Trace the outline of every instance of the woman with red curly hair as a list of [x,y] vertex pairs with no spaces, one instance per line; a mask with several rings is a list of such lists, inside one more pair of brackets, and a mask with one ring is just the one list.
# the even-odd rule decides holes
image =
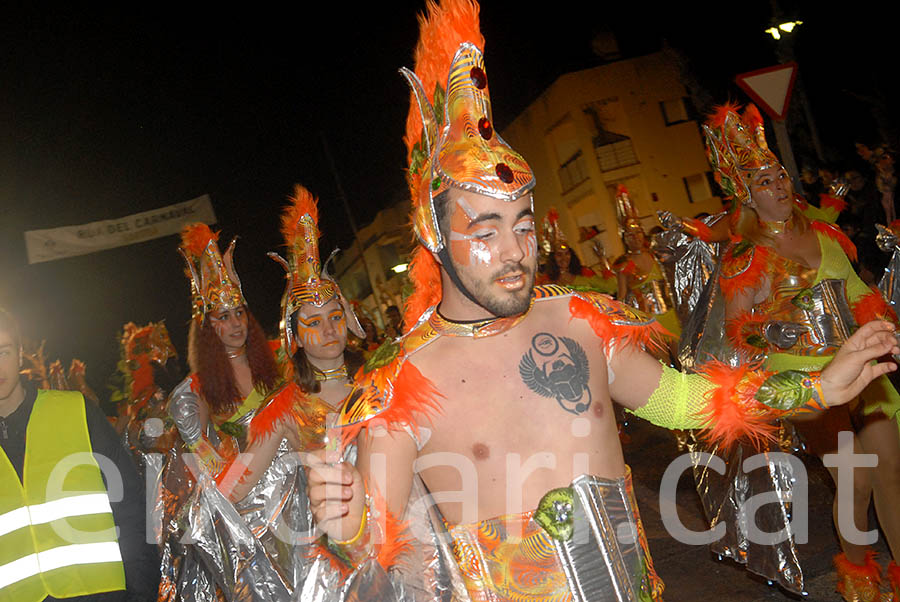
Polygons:
[[247,307],[232,261],[234,240],[223,255],[219,252],[216,235],[205,224],[196,224],[184,228],[180,250],[187,262],[193,297],[193,319],[190,327],[188,360],[192,373],[170,395],[169,410],[187,447],[193,452],[204,470],[215,476],[245,444],[247,427],[255,411],[280,382],[280,376],[274,355],[261,327]]
[[[822,195],[820,210],[796,195],[786,170],[766,145],[762,118],[751,104],[740,116],[734,106],[723,106],[705,126],[709,156],[724,194],[733,198],[732,226],[735,236],[723,257],[719,282],[726,302],[726,330],[730,344],[747,359],[764,358],[769,370],[819,370],[827,363],[856,327],[874,319],[898,320],[879,293],[866,286],[850,265],[856,248],[833,223],[844,201],[836,195]],[[895,561],[900,555],[900,515],[893,506],[900,497],[900,435],[897,422],[900,396],[886,377],[880,377],[865,389],[856,405],[791,419],[810,451],[821,458],[838,450],[838,433],[851,431],[853,452],[876,454],[879,462],[874,468],[856,467],[852,472],[852,497],[840,480],[849,478],[834,466],[827,467],[838,486],[833,517],[843,553],[835,559],[838,575],[838,589],[846,600],[879,600],[880,569],[871,550],[858,540],[860,531],[867,531],[868,508],[873,492],[878,517]],[[894,595],[900,598],[900,570],[894,561],[887,570]],[[852,525],[845,524],[852,511]]]

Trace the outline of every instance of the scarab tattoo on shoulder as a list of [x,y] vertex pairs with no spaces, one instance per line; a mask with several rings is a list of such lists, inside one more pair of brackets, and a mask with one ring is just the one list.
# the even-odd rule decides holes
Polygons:
[[583,413],[589,409],[592,399],[588,386],[589,376],[589,366],[587,356],[583,348],[575,340],[565,337],[558,337],[542,331],[532,338],[531,348],[522,356],[519,365],[520,376],[529,389],[542,396],[555,399],[564,410],[576,414]]

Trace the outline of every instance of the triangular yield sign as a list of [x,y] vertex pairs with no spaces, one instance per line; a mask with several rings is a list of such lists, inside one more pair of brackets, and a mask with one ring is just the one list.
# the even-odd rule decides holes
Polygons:
[[798,67],[795,61],[741,74],[736,77],[736,83],[765,111],[774,119],[782,121],[785,117],[796,76]]

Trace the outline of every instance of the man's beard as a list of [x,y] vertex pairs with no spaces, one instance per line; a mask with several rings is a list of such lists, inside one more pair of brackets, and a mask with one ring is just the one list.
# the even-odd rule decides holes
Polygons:
[[[457,288],[461,283],[475,302],[493,315],[499,317],[507,317],[521,314],[529,308],[533,289],[535,272],[521,263],[506,266],[491,276],[488,281],[474,281],[467,278],[457,267],[454,262],[453,267],[458,276]],[[506,293],[495,293],[491,291],[491,285],[504,276],[515,272],[521,272],[526,281],[525,286],[518,291]]]

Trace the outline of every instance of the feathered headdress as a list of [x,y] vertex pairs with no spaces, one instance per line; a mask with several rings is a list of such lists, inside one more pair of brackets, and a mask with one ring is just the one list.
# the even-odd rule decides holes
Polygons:
[[130,322],[124,325],[121,343],[127,368],[130,372],[131,380],[130,395],[132,399],[153,384],[153,375],[152,362],[164,367],[169,358],[176,358],[177,354],[164,322],[152,322],[142,327]]
[[281,231],[288,251],[286,259],[273,252],[267,254],[285,268],[287,282],[281,305],[281,318],[279,324],[283,348],[290,356],[297,350],[289,318],[304,304],[310,304],[320,308],[337,296],[343,307],[349,329],[358,336],[365,338],[364,332],[351,308],[341,294],[338,284],[321,266],[318,241],[319,237],[317,199],[302,185],[297,184],[281,219]]
[[541,224],[541,250],[545,255],[549,255],[556,251],[570,248],[567,239],[559,224],[559,214],[555,207],[550,207]]
[[[414,54],[414,70],[400,69],[412,89],[404,139],[408,152],[407,178],[413,205],[411,219],[417,237],[427,251],[438,253],[444,246],[434,206],[434,197],[453,186],[505,201],[513,201],[532,189],[536,183],[533,174],[525,160],[504,141],[494,129],[487,77],[483,57],[484,39],[480,31],[479,17],[480,7],[474,0],[427,0],[425,13],[419,16],[420,36]],[[410,271],[415,290],[406,303],[405,323],[413,325],[424,311],[439,300],[441,295],[439,267],[431,254],[418,247],[414,253]]]
[[619,234],[622,236],[630,229],[636,229],[643,230],[640,223],[640,219],[633,201],[626,187],[620,184],[617,188],[615,199]]
[[231,241],[224,255],[220,253],[217,243],[218,237],[206,224],[196,223],[184,227],[181,233],[182,242],[179,249],[187,264],[187,274],[191,282],[192,302],[192,317],[198,322],[202,322],[208,312],[218,309],[235,309],[246,304],[241,288],[241,284],[233,265],[233,255],[236,238]]
[[439,4],[428,0],[425,15],[420,16],[420,38],[415,51],[415,70],[400,68],[412,91],[405,140],[408,150],[408,180],[413,202],[413,224],[419,240],[431,251],[437,253],[444,245],[436,219],[433,198],[451,186],[460,188],[505,201],[514,201],[535,186],[533,173],[525,160],[506,143],[493,128],[490,98],[482,51],[484,41],[479,28],[479,5],[472,0],[444,0]]
[[745,203],[749,198],[749,177],[753,171],[766,168],[779,163],[778,159],[768,147],[765,137],[764,122],[756,106],[752,104],[747,105],[742,115],[737,114],[740,108],[737,104],[726,104],[717,108],[703,127],[706,137],[707,155],[714,172],[715,178],[727,199],[731,199],[736,204]]

